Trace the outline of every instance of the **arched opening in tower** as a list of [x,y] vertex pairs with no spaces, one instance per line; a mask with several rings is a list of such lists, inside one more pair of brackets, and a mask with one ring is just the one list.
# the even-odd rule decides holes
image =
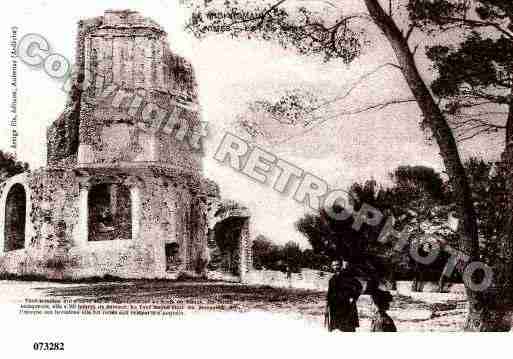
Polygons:
[[10,251],[24,248],[25,241],[26,207],[26,194],[23,185],[15,183],[9,191],[6,201],[5,214],[4,241],[4,251]]
[[97,241],[131,239],[132,234],[130,189],[128,187],[120,184],[110,183],[95,184],[89,192],[88,199],[89,208],[88,209],[89,214],[88,223],[88,241]]

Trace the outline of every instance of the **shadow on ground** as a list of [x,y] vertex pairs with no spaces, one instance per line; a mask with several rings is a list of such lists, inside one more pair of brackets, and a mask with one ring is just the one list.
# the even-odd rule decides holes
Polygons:
[[[90,283],[82,285],[78,284],[69,285],[63,284],[54,287],[34,288],[42,291],[46,296],[80,298],[101,302],[113,302],[117,303],[134,302],[167,302],[172,299],[179,300],[214,303],[230,303],[239,305],[243,310],[290,311],[310,315],[324,315],[326,292],[297,289],[277,288],[265,286],[248,286],[231,283],[156,281],[136,281],[127,283]],[[439,303],[433,304],[402,295],[394,295],[394,301],[390,310],[428,310],[436,312],[456,309],[457,303]],[[361,317],[370,317],[373,305],[369,296],[361,296],[359,300],[359,307],[370,309],[361,311]]]
[[55,287],[37,288],[48,296],[59,297],[77,297],[105,301],[117,302],[142,301],[146,300],[151,301],[167,300],[171,298],[182,298],[209,299],[226,301],[275,302],[316,302],[324,299],[325,295],[323,292],[294,289],[283,289],[264,286],[245,286],[241,284],[198,282],[150,281],[138,281],[129,283],[99,283],[80,285],[68,285],[61,284]]

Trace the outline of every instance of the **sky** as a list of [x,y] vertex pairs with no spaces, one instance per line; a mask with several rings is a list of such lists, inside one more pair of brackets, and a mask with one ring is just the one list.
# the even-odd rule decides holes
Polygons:
[[[199,40],[184,31],[183,25],[189,14],[188,9],[180,6],[178,1],[62,1],[25,1],[2,15],[2,42],[7,44],[11,26],[18,26],[19,37],[30,32],[40,34],[48,40],[53,51],[73,60],[77,23],[80,19],[102,15],[106,9],[132,9],[156,20],[167,32],[171,50],[189,59],[194,67],[198,81],[203,120],[209,122],[209,136],[205,142],[204,174],[220,184],[222,196],[245,204],[252,213],[251,228],[252,237],[262,234],[280,244],[293,240],[306,248],[307,240],[295,230],[294,223],[307,209],[293,200],[291,194],[277,194],[269,184],[260,184],[214,160],[213,156],[225,132],[236,132],[234,125],[237,115],[244,112],[249,102],[259,99],[276,99],[289,90],[300,88],[308,89],[323,98],[331,99],[345,92],[364,74],[393,59],[389,45],[375,33],[373,45],[358,59],[349,66],[337,61],[325,63],[320,58],[300,56],[275,44],[256,40],[239,41],[226,37],[214,36]],[[332,118],[308,133],[288,128],[276,128],[276,138],[287,140],[278,144],[259,144],[263,149],[325,180],[333,188],[346,189],[352,182],[375,178],[378,182],[387,183],[387,174],[400,165],[425,165],[443,171],[437,147],[429,142],[419,128],[420,112],[414,103],[398,105],[356,116],[336,116],[341,112],[393,98],[410,98],[410,92],[397,69],[386,67],[358,86],[343,103],[336,103],[323,114]],[[16,151],[18,159],[29,162],[33,169],[44,165],[46,160],[46,129],[65,107],[66,95],[61,89],[62,83],[51,79],[40,69],[30,68],[19,61],[18,76],[18,143]],[[499,134],[495,137],[476,139],[459,146],[464,158],[472,155],[494,160],[500,153],[502,140]],[[10,152],[10,131],[8,119],[0,123],[0,148]],[[362,11],[359,0],[348,0],[343,4],[345,13]],[[429,65],[420,58],[422,74],[429,80],[431,75]],[[9,69],[8,51],[2,58],[4,69]],[[7,115],[9,102],[7,94],[4,109]],[[8,90],[8,78],[4,79],[4,90]],[[274,171],[271,184],[278,173]],[[7,76],[8,71],[3,71],[1,76]]]

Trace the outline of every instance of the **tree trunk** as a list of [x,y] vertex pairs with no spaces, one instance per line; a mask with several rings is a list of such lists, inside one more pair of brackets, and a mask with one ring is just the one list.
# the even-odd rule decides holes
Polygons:
[[512,86],[509,112],[506,127],[506,146],[502,156],[502,161],[501,165],[505,171],[500,173],[506,175],[506,187],[505,192],[506,216],[504,225],[502,229],[498,234],[497,253],[496,264],[493,269],[495,277],[494,283],[493,294],[485,298],[485,304],[481,310],[474,308],[467,320],[466,326],[470,327],[474,330],[487,331],[510,331],[512,322],[513,286],[513,86]]
[[492,308],[488,305],[479,310],[476,306],[472,307],[469,307],[469,311],[465,323],[465,330],[468,331],[493,332],[507,332],[511,330],[511,324],[512,318],[511,311],[507,309]]
[[503,157],[503,161],[506,167],[506,193],[508,201],[507,205],[507,220],[505,226],[505,236],[503,236],[502,257],[504,260],[505,265],[504,272],[504,295],[507,299],[507,304],[509,310],[513,309],[513,76],[511,79],[511,92],[509,113],[507,123],[506,148]]
[[504,313],[505,318],[509,321],[510,328],[508,329],[504,326],[504,330],[510,330],[513,305],[513,82],[512,84],[509,111],[506,127],[505,150],[502,155],[502,161],[501,166],[503,166],[506,177],[505,199],[506,203],[506,216],[504,226],[502,232],[498,234],[499,242],[497,248],[497,252],[498,256],[494,270],[496,277],[497,289],[496,287],[497,297],[495,302],[495,306],[500,313]]
[[444,293],[444,289],[446,281],[445,275],[443,272],[440,276],[438,283],[439,291],[439,293]]
[[[450,179],[452,187],[456,196],[456,201],[460,223],[459,249],[468,256],[470,261],[479,260],[479,248],[477,218],[472,199],[470,185],[461,160],[453,133],[445,117],[435,101],[425,82],[418,71],[413,54],[408,45],[407,40],[394,21],[384,10],[378,0],[363,0],[372,19],[385,35],[393,50],[404,77],[423,115],[423,121],[431,130],[440,150],[440,154]],[[493,327],[494,323],[501,322],[500,320],[489,321],[488,309],[483,312],[483,308],[487,308],[487,303],[482,293],[473,292],[468,287],[466,291],[469,304],[468,316],[465,329],[470,331]],[[499,317],[503,312],[498,312]]]

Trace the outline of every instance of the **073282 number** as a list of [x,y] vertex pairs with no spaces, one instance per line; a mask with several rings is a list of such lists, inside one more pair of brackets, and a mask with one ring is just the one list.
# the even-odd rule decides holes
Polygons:
[[33,349],[36,351],[63,351],[64,349],[64,343],[62,342],[35,342],[33,345]]

